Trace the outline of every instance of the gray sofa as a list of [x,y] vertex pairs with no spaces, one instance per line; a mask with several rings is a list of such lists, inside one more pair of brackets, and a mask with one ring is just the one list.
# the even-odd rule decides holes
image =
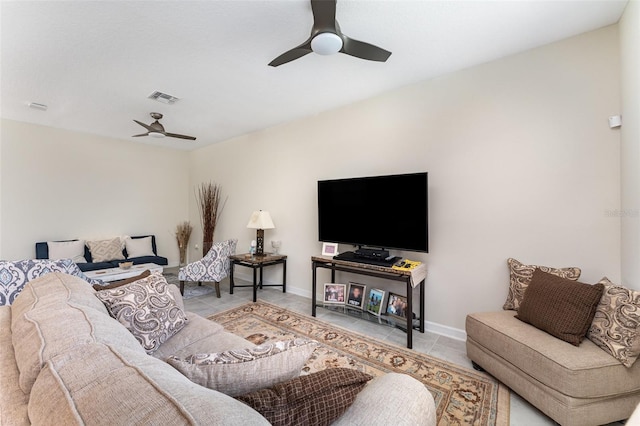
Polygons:
[[515,318],[516,311],[508,310],[496,312],[475,313],[467,316],[466,321],[467,340],[466,345],[468,357],[478,366],[485,370],[561,425],[568,426],[600,425],[628,418],[640,400],[640,361],[628,368],[586,338],[579,346],[574,346]]
[[[268,424],[265,418],[248,406],[224,394],[195,384],[163,360],[170,355],[203,352],[213,352],[252,347],[251,343],[224,330],[221,326],[187,311],[188,322],[183,329],[163,343],[153,356],[147,354],[130,332],[110,315],[89,284],[80,278],[57,272],[45,275],[28,283],[12,305],[0,308],[0,424],[15,425],[37,424],[41,425],[82,424],[129,425],[138,424],[257,425]],[[370,381],[358,395],[354,403],[334,424],[343,425],[435,425],[435,410],[432,396],[420,382],[406,375],[388,374]],[[183,303],[177,288],[172,286],[171,290],[179,306]]]

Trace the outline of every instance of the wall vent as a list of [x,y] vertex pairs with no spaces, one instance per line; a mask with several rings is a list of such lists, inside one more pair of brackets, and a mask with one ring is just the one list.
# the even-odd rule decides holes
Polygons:
[[151,99],[167,104],[173,104],[180,99],[176,97],[159,91],[155,91],[149,95],[148,98]]

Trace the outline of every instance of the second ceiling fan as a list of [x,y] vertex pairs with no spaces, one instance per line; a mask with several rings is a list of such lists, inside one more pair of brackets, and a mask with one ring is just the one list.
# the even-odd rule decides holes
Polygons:
[[282,54],[268,64],[275,67],[297,59],[311,52],[326,55],[339,52],[366,60],[385,62],[391,54],[391,52],[371,44],[352,39],[342,33],[338,23],[335,18],[336,10],[336,0],[310,0],[314,19],[310,37],[302,44]]

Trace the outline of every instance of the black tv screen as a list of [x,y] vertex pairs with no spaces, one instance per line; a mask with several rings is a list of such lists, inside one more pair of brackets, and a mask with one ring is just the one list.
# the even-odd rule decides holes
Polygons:
[[396,249],[423,252],[428,252],[428,213],[427,190],[427,172],[419,173],[318,181],[318,217],[319,240],[323,242],[342,243],[375,248]]

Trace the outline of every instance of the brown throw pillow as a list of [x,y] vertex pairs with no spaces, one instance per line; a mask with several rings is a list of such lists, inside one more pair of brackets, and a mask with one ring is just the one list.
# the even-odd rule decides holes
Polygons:
[[274,426],[297,425],[322,426],[331,424],[346,411],[372,376],[353,369],[343,368],[333,368],[298,377],[271,387],[235,397],[239,400],[250,406],[261,414]]
[[562,278],[536,269],[525,293],[516,318],[532,325],[558,338],[578,346],[585,336],[590,326],[601,298],[604,286],[600,284],[590,285]]
[[94,284],[93,287],[96,291],[98,291],[116,288],[125,285],[139,280],[148,277],[150,274],[150,270],[146,270],[138,275],[133,277],[121,280],[105,285]]

